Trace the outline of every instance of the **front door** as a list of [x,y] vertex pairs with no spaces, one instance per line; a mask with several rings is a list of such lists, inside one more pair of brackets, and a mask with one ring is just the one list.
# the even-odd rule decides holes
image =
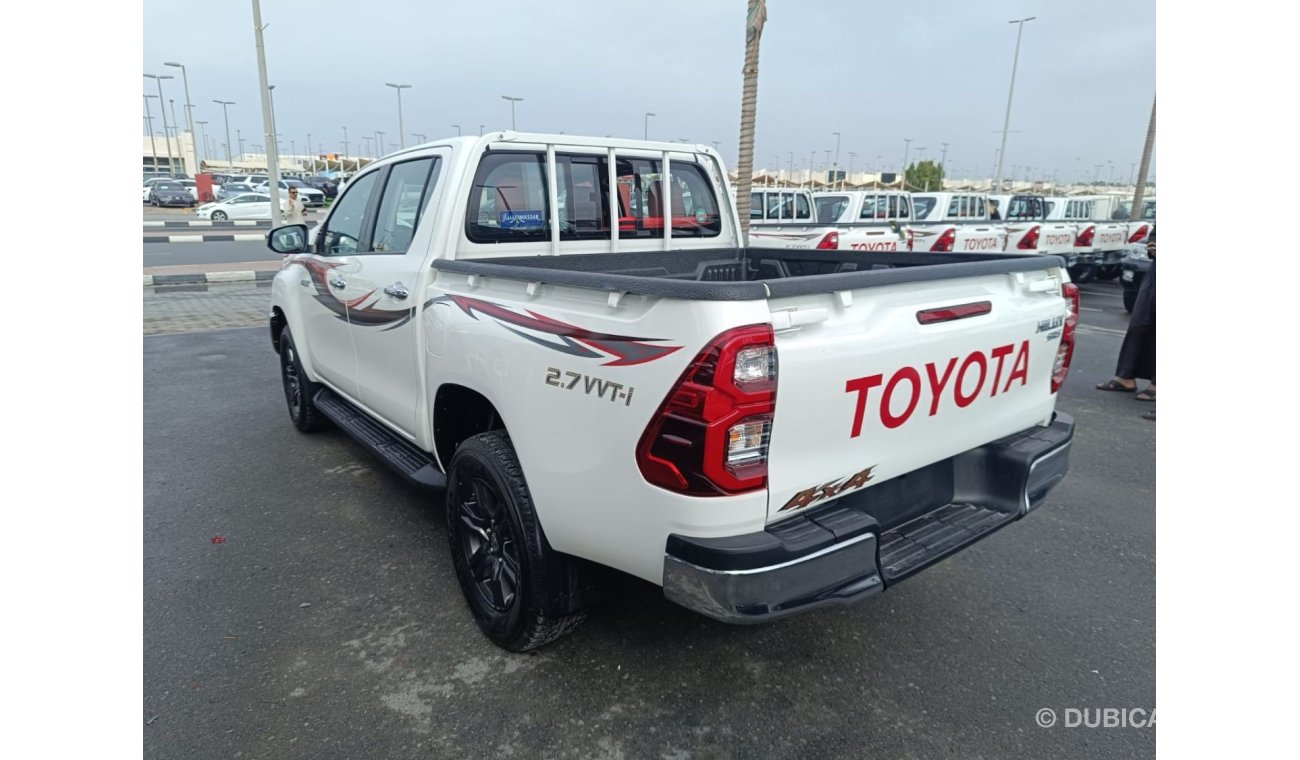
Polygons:
[[369,294],[357,284],[350,282],[357,267],[363,239],[373,213],[373,198],[381,171],[369,172],[357,178],[335,204],[316,236],[311,251],[295,258],[307,271],[307,277],[300,279],[301,309],[307,336],[299,350],[306,349],[316,373],[329,384],[352,399],[357,399],[357,366],[355,349],[348,318],[348,308],[358,303]]

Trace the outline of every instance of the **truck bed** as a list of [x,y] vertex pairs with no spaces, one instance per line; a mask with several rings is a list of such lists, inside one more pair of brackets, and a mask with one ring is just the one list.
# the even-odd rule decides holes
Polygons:
[[830,251],[809,251],[748,248],[510,257],[470,261],[435,260],[431,266],[441,271],[645,295],[698,300],[729,301],[754,300],[1005,273],[1037,271],[1066,265],[1059,256],[1004,254],[956,254],[838,250]]

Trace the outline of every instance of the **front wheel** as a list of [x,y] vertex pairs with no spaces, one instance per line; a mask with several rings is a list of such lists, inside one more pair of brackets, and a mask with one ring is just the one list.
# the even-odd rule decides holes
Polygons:
[[1068,270],[1070,275],[1071,281],[1077,283],[1087,283],[1093,281],[1096,277],[1096,268],[1091,264],[1080,264]]
[[211,215],[211,220],[216,221],[226,221],[228,217],[227,213],[222,211],[213,211]]
[[280,338],[280,362],[282,382],[291,420],[297,430],[306,434],[328,428],[330,423],[314,406],[313,399],[321,386],[308,378],[303,368],[289,328],[285,327]]
[[554,641],[574,629],[583,620],[583,613],[550,617],[544,608],[549,582],[546,573],[553,550],[546,545],[517,456],[506,433],[499,430],[470,437],[457,448],[449,468],[446,517],[448,538],[458,581],[480,630],[498,646],[518,652],[534,649]]

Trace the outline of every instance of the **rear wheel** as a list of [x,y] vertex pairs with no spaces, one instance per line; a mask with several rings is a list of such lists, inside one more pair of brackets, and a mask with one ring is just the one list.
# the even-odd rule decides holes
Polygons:
[[1097,268],[1096,276],[1098,280],[1107,281],[1117,278],[1121,274],[1122,268],[1119,264],[1113,264],[1109,265],[1102,265]]
[[447,532],[456,574],[465,598],[481,631],[497,645],[512,651],[526,651],[548,644],[574,629],[584,617],[583,612],[559,616],[548,615],[543,608],[551,580],[546,574],[552,551],[545,543],[523,474],[509,438],[505,431],[495,431],[470,437],[457,448],[449,469],[447,496]]
[[312,399],[322,387],[308,378],[302,366],[289,328],[285,327],[280,337],[280,363],[283,386],[291,420],[296,428],[301,432],[308,433],[315,432],[329,427],[329,422],[314,406]]
[[228,219],[227,213],[223,211],[218,210],[212,212],[211,217],[212,221],[224,221]]
[[1085,283],[1093,281],[1096,277],[1096,268],[1091,264],[1081,264],[1069,269],[1071,281],[1077,283]]

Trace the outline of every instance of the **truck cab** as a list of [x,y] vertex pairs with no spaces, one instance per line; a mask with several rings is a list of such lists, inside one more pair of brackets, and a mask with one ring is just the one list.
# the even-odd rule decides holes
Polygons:
[[910,194],[896,191],[869,191],[818,192],[813,194],[816,215],[819,224],[835,225],[839,232],[839,244],[842,249],[888,251],[910,250],[912,243],[910,226],[912,204]]
[[808,189],[787,187],[754,188],[750,195],[750,219],[749,244],[755,247],[793,249],[835,249],[839,247],[839,234],[833,226],[819,223],[814,212],[813,194]]
[[913,251],[968,253],[1004,250],[1006,233],[1001,223],[990,219],[986,194],[949,192],[912,193],[912,220]]

